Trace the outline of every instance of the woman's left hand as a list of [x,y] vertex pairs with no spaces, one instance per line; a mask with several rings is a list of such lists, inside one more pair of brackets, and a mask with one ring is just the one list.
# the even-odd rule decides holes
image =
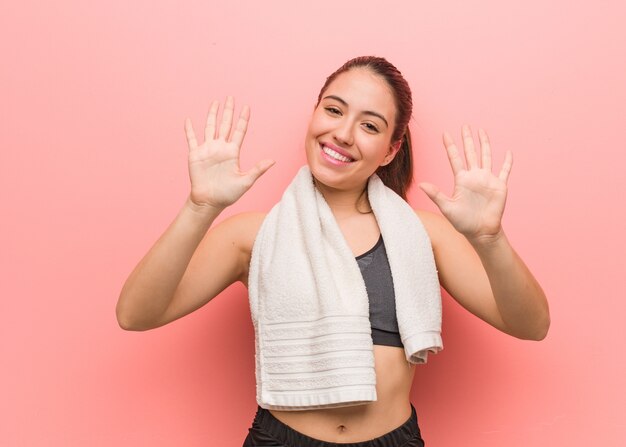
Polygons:
[[428,183],[419,183],[420,187],[435,203],[450,223],[472,243],[488,242],[499,237],[502,232],[501,221],[505,205],[507,193],[507,182],[512,166],[512,153],[507,151],[500,173],[496,176],[492,171],[492,161],[491,150],[487,134],[483,129],[479,129],[480,149],[480,160],[475,148],[470,126],[464,125],[462,129],[465,163],[459,150],[448,133],[444,132],[443,139],[454,176],[455,185],[452,197],[445,196],[435,185]]

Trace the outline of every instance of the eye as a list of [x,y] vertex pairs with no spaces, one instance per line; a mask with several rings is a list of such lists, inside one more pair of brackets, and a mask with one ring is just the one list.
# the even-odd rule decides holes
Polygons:
[[363,126],[370,132],[375,133],[379,133],[379,131],[378,127],[371,123],[363,123]]
[[341,111],[337,108],[332,106],[328,106],[324,108],[326,111],[333,115],[341,115]]

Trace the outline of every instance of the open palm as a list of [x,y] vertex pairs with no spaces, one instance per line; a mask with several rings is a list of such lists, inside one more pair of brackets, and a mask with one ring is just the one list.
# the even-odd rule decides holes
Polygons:
[[512,166],[512,152],[507,151],[504,163],[498,176],[492,173],[491,147],[485,130],[479,129],[481,155],[480,160],[477,153],[470,128],[466,125],[462,129],[465,162],[452,138],[448,133],[444,133],[443,139],[454,176],[454,189],[451,197],[446,196],[435,186],[429,183],[420,183],[420,187],[435,203],[444,215],[457,230],[471,240],[477,240],[482,238],[496,236],[501,230],[501,221],[505,206],[507,191],[507,182]]
[[220,125],[217,124],[217,115],[219,107],[219,101],[213,101],[209,111],[205,128],[204,140],[203,144],[198,144],[190,119],[186,120],[185,127],[189,150],[189,172],[191,184],[191,191],[190,198],[196,205],[208,205],[218,207],[225,207],[230,205],[240,198],[264,172],[275,163],[271,160],[263,160],[247,171],[240,171],[240,151],[247,128],[250,114],[248,106],[243,107],[236,125],[233,131],[234,98],[228,97],[225,104]]

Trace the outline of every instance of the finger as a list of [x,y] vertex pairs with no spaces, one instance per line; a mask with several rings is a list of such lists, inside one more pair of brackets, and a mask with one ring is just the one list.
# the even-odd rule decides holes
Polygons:
[[205,141],[207,141],[215,139],[215,135],[217,116],[218,111],[219,107],[219,101],[213,100],[211,104],[207,117],[205,129]]
[[478,167],[478,158],[476,152],[472,135],[470,127],[467,125],[463,125],[462,130],[463,141],[464,147],[464,151],[468,170],[474,168]]
[[244,138],[246,133],[250,116],[250,109],[246,104],[243,108],[240,114],[235,130],[233,134],[232,141],[238,146],[236,147],[241,147]]
[[275,160],[267,159],[259,162],[245,174],[249,179],[251,185],[262,175],[270,168],[275,164]]
[[442,210],[450,199],[444,194],[434,185],[430,183],[423,182],[418,185],[435,204]]
[[196,138],[190,118],[186,118],[185,123],[185,129],[186,137],[189,148],[190,149],[195,149],[197,146],[197,142]]
[[512,153],[509,149],[506,153],[504,162],[500,172],[499,177],[503,182],[507,183],[512,168],[513,158]]
[[490,142],[487,133],[481,128],[478,130],[481,148],[482,168],[491,171],[492,169],[492,158],[491,153]]
[[443,137],[443,141],[446,148],[447,153],[448,157],[453,173],[455,176],[465,168],[459,154],[458,148],[456,146],[451,136],[446,132],[444,132]]
[[232,96],[228,96],[226,100],[225,105],[223,111],[221,124],[218,137],[227,140],[229,136],[232,125],[232,121],[234,109],[234,100]]

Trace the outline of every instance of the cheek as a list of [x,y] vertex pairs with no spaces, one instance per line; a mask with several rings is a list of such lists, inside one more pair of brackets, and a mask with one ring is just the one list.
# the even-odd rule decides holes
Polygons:
[[329,131],[332,126],[332,119],[320,110],[316,110],[312,116],[309,124],[307,133],[315,136]]
[[382,136],[379,138],[374,138],[370,135],[362,135],[363,137],[360,141],[361,149],[367,151],[371,157],[382,160],[388,153],[390,149],[390,143],[388,138],[383,138]]
[[307,148],[311,148],[315,145],[315,141],[318,137],[324,133],[323,128],[324,127],[322,122],[314,116],[313,116],[309,122],[306,132],[306,136],[305,139]]

